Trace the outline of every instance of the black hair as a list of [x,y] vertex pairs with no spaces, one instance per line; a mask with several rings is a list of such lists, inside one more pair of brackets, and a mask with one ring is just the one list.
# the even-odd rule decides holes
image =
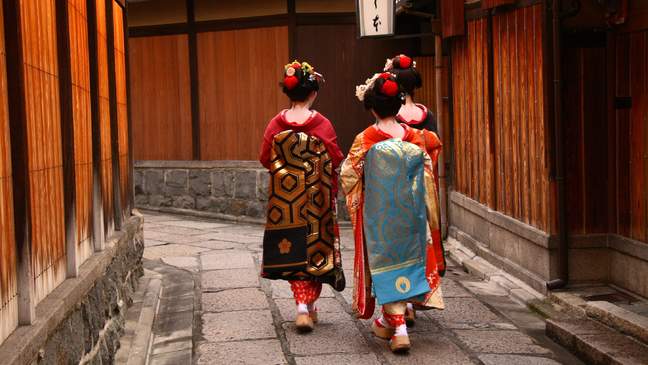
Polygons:
[[412,58],[404,55],[400,55],[392,58],[392,69],[389,71],[396,75],[396,79],[401,86],[404,92],[413,97],[415,89],[422,87],[422,79],[419,73],[414,66],[415,63]]
[[402,69],[394,68],[391,72],[395,74],[398,82],[400,84],[403,91],[413,97],[416,89],[422,87],[422,80],[420,74],[415,68],[411,67],[406,69]]
[[[296,102],[302,102],[308,99],[311,93],[319,90],[320,85],[317,77],[315,77],[308,73],[305,73],[302,68],[295,68],[294,76],[298,79],[298,84],[291,89],[288,89],[283,80],[280,84],[284,93],[288,96],[291,101]],[[284,77],[286,76],[284,73]]]
[[398,91],[394,96],[385,95],[381,90],[383,86],[388,80],[396,82],[395,76],[391,76],[386,79],[379,77],[374,83],[373,87],[367,90],[364,95],[364,105],[367,110],[372,110],[381,118],[393,117],[397,115],[404,101],[404,97],[399,86]]

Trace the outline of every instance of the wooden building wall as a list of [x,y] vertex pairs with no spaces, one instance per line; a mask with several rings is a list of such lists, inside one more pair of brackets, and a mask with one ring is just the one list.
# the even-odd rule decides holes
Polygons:
[[[96,186],[103,185],[98,173],[103,169],[103,181],[120,181],[123,186],[130,184],[129,128],[127,116],[124,17],[120,3],[103,0],[2,0],[0,10],[0,200],[0,332],[0,343],[15,329],[20,315],[22,323],[33,322],[38,314],[34,308],[67,277],[76,277],[80,265],[95,251],[103,249],[103,238],[95,240],[100,233],[108,236],[110,232],[94,232],[93,223],[104,212],[108,218],[130,216],[130,211],[115,212],[105,189],[95,198]],[[118,156],[122,162],[117,169],[107,169],[96,159]],[[114,35],[114,58],[109,60],[106,43],[108,31]],[[112,123],[118,128],[116,137],[104,132]],[[115,84],[115,97],[111,99],[107,84]],[[105,23],[106,10],[112,10],[113,21]],[[130,189],[124,189],[123,201],[131,200]],[[110,108],[118,111],[118,118],[111,119]],[[100,56],[98,62],[92,49]],[[94,150],[102,151],[96,157]],[[21,306],[16,304],[21,296]]]
[[259,147],[265,127],[270,119],[280,110],[286,107],[287,102],[278,85],[278,75],[288,60],[288,43],[287,26],[200,33],[197,40],[199,90],[201,111],[200,116],[200,157],[205,160],[256,160],[259,155]]
[[18,319],[16,257],[14,230],[13,197],[11,150],[9,134],[9,122],[7,92],[6,54],[4,36],[4,16],[2,7],[0,5],[0,200],[0,320],[0,343],[17,327]]
[[543,33],[542,4],[497,13],[489,17],[468,21],[466,36],[452,41],[452,59],[454,122],[455,189],[473,199],[511,217],[547,232],[554,231],[552,188],[547,150],[549,138],[545,111]]
[[643,30],[627,34],[619,34],[614,43],[615,67],[614,98],[621,97],[630,99],[630,108],[618,108],[615,113],[616,128],[614,130],[613,145],[610,150],[615,159],[616,172],[610,176],[611,180],[616,181],[614,194],[616,205],[611,207],[612,217],[612,224],[618,234],[648,243],[648,162],[648,128],[646,121],[648,110],[648,30]]
[[189,66],[188,35],[177,35],[159,36],[133,38],[129,39],[130,53],[129,62],[132,71],[130,89],[134,101],[132,105],[133,121],[133,134],[135,139],[147,139],[147,143],[134,143],[135,158],[143,160],[191,160],[193,148],[192,141],[190,73]]
[[[188,22],[161,25],[159,20],[134,14],[130,38],[132,81],[130,85],[132,98],[134,140],[145,139],[150,142],[135,145],[135,160],[257,160],[263,131],[270,119],[290,104],[279,86],[284,65],[296,58],[310,62],[327,78],[313,107],[332,120],[344,152],[349,148],[355,135],[371,123],[371,117],[355,97],[355,87],[373,73],[382,70],[386,58],[402,53],[418,56],[419,39],[358,39],[353,0],[337,0],[333,3],[304,0],[295,0],[295,9],[290,9],[287,0],[265,1],[263,7],[250,9],[233,4],[225,5],[207,1],[189,0],[186,9],[195,9],[193,16],[187,16]],[[148,2],[150,8],[153,1],[138,3],[140,13]],[[433,74],[432,63],[425,71]]]

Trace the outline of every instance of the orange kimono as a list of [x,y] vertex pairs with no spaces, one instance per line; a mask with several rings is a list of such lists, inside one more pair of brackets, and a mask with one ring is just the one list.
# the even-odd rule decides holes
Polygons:
[[[372,296],[372,285],[364,234],[364,218],[363,214],[364,200],[364,158],[374,144],[393,138],[393,137],[371,126],[356,136],[347,158],[342,166],[340,177],[343,189],[346,195],[346,203],[353,227],[355,244],[354,277],[355,284],[353,306],[359,317],[365,319],[370,318],[373,314],[375,307],[375,300]],[[428,225],[431,235],[426,251],[426,278],[430,286],[430,292],[426,294],[424,298],[414,304],[424,308],[437,308],[442,309],[444,306],[441,293],[438,266],[443,263],[443,256],[437,253],[441,243],[438,207],[438,198],[432,170],[432,159],[425,153],[426,159],[425,168],[426,208]],[[403,141],[411,143],[426,151],[426,146],[421,133],[403,124],[405,131]]]

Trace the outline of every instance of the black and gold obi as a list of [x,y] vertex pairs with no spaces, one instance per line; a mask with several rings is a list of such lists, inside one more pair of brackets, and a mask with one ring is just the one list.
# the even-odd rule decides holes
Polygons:
[[327,152],[325,146],[318,138],[289,130],[279,133],[274,137],[271,155],[270,182],[266,229],[264,234],[262,276],[269,279],[301,280],[314,280],[334,285],[342,271],[339,262],[339,242],[336,236],[337,228],[332,193],[333,170],[332,161]]

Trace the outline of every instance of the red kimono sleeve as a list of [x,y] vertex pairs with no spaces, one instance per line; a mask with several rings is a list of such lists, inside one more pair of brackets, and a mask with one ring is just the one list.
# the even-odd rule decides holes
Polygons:
[[262,145],[261,145],[259,161],[266,169],[270,169],[270,164],[272,144],[273,138],[276,132],[276,123],[274,119],[270,121],[270,122],[266,128],[263,137]]
[[326,120],[326,122],[322,124],[321,137],[326,146],[328,152],[332,160],[334,170],[338,168],[344,158],[344,156],[338,144],[337,139],[337,135],[330,121]]

